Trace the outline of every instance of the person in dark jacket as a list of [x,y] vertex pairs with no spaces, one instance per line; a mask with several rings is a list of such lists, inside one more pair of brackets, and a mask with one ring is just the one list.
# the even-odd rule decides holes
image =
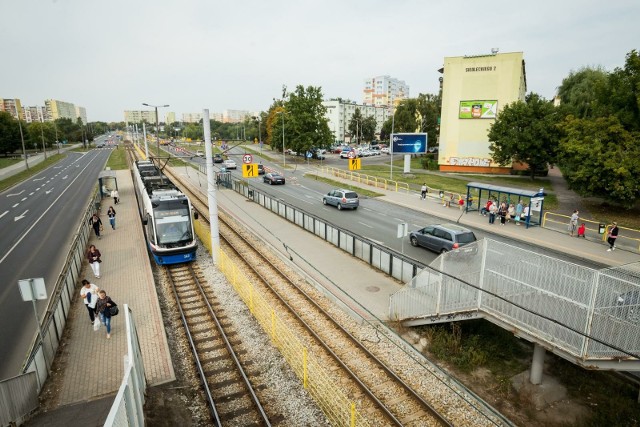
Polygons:
[[92,217],[90,218],[89,223],[93,228],[96,236],[100,239],[100,231],[102,227],[102,223],[97,213],[94,213]]
[[617,224],[617,222],[613,222],[612,227],[609,233],[607,241],[609,243],[610,247],[607,251],[614,251],[615,249],[615,245],[619,230]]
[[111,206],[110,206],[107,212],[108,218],[109,216],[110,225],[111,225],[113,230],[115,230],[116,218],[116,213],[115,209]]
[[107,333],[107,339],[110,339],[111,333],[111,307],[114,307],[118,305],[108,296],[104,290],[100,290],[98,295],[98,299],[95,310],[99,317],[101,322],[105,325]]
[[89,250],[87,253],[87,258],[89,263],[96,278],[100,278],[100,272],[101,254],[99,250],[94,245],[90,245]]

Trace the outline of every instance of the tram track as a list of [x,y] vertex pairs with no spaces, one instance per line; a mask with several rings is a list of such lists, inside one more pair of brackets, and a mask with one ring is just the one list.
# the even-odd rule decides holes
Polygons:
[[195,263],[166,266],[164,272],[173,290],[176,302],[194,358],[197,371],[201,379],[212,418],[217,426],[271,426],[271,421],[263,405],[259,399],[257,389],[261,388],[260,375],[255,372],[247,373],[246,367],[251,367],[251,360],[243,360],[242,342],[235,332],[231,323],[225,320],[224,314],[213,293],[202,281],[202,276]]

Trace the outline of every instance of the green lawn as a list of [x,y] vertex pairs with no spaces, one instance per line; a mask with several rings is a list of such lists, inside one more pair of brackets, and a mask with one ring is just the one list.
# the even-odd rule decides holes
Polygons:
[[23,171],[17,174],[0,181],[0,191],[4,191],[4,190],[13,186],[27,179],[61,160],[66,157],[66,154],[55,154],[53,155],[49,154],[46,160],[33,166],[30,166],[28,170]]

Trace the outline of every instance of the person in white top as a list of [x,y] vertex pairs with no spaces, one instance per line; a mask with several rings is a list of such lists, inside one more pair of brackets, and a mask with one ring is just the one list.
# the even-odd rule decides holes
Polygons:
[[91,322],[93,324],[95,320],[95,309],[98,298],[99,287],[91,283],[87,280],[85,278],[82,282],[82,287],[80,293],[80,295],[88,311]]

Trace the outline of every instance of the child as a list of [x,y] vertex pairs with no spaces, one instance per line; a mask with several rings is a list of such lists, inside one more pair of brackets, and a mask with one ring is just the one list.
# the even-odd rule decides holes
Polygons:
[[586,232],[586,228],[585,223],[582,223],[578,229],[577,232],[577,237],[582,237],[586,239],[585,232]]

